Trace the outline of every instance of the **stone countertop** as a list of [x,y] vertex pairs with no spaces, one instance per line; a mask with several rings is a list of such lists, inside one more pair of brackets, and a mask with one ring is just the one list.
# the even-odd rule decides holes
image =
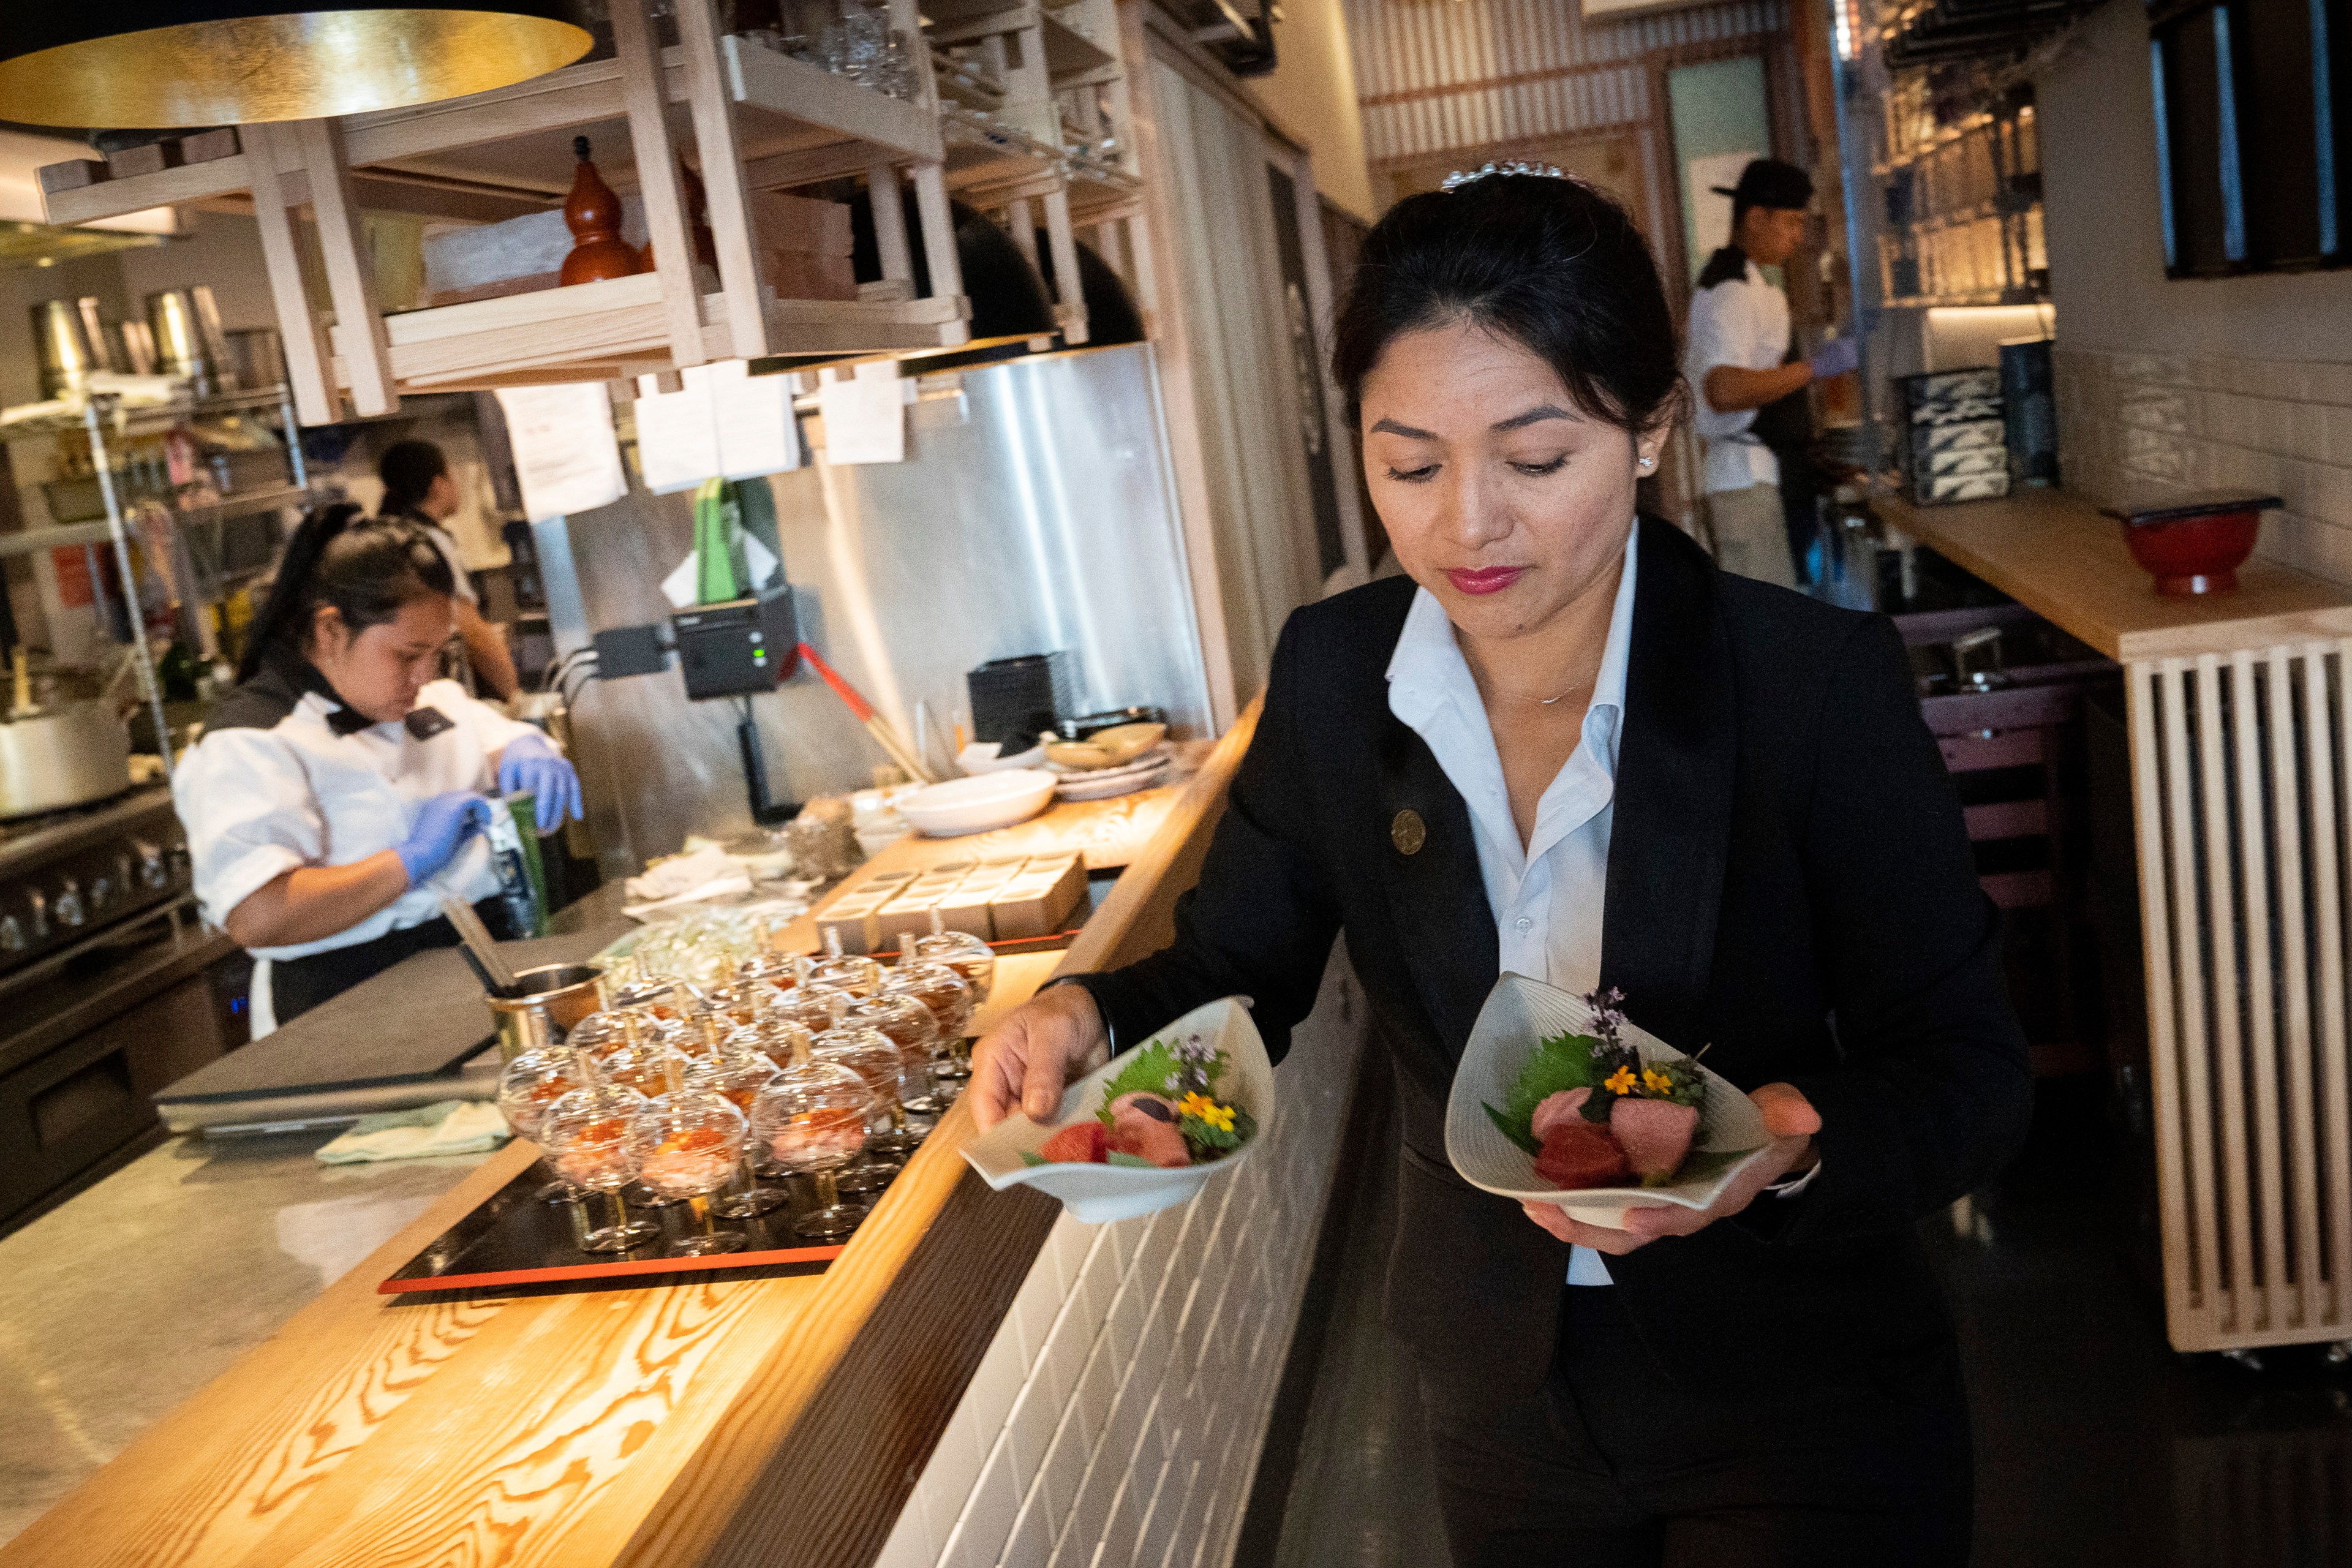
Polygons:
[[331,1131],[299,1135],[226,1140],[178,1139],[158,1148],[0,1241],[0,1543],[10,1540],[149,1426],[222,1373],[488,1158],[486,1154],[329,1167],[312,1158]]

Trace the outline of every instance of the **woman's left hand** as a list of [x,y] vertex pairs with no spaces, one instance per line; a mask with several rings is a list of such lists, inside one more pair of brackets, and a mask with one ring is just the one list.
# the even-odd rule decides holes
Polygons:
[[1522,1206],[1534,1223],[1560,1240],[1610,1255],[1627,1254],[1661,1237],[1691,1234],[1748,1207],[1767,1187],[1808,1169],[1816,1162],[1812,1137],[1821,1130],[1821,1116],[1801,1091],[1787,1083],[1770,1083],[1750,1092],[1773,1142],[1768,1152],[1734,1179],[1714,1205],[1701,1211],[1669,1204],[1631,1209],[1622,1230],[1585,1224],[1552,1204],[1528,1203]]
[[535,734],[517,737],[503,748],[498,765],[498,786],[502,793],[528,792],[534,795],[534,822],[540,834],[552,833],[567,816],[576,819],[583,816],[581,785],[576,771],[549,741]]

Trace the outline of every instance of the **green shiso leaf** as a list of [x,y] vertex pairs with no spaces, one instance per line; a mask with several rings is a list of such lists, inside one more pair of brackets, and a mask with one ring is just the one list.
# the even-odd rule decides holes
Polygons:
[[1499,1131],[1507,1138],[1532,1156],[1540,1154],[1541,1147],[1531,1132],[1531,1116],[1517,1126],[1503,1112],[1482,1101],[1482,1108]]
[[1026,1167],[1038,1167],[1049,1163],[1038,1152],[1028,1151],[1024,1151],[1020,1152],[1020,1157]]
[[1532,1112],[1551,1094],[1573,1089],[1596,1087],[1592,1052],[1601,1042],[1591,1036],[1562,1034],[1540,1040],[1522,1068],[1501,1110],[1486,1108],[1499,1128],[1517,1144],[1534,1153],[1541,1147],[1532,1133]]
[[1107,1126],[1111,1121],[1109,1107],[1126,1093],[1142,1092],[1167,1095],[1170,1082],[1180,1067],[1173,1047],[1157,1040],[1138,1050],[1126,1065],[1104,1086],[1102,1108],[1098,1115]]
[[1158,1168],[1151,1161],[1129,1153],[1115,1151],[1108,1153],[1106,1162],[1111,1165],[1131,1168],[1152,1169]]

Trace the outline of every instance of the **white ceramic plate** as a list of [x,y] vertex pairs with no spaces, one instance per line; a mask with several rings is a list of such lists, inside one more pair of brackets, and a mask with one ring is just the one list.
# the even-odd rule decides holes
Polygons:
[[1049,762],[1044,764],[1046,770],[1071,783],[1108,779],[1147,773],[1163,765],[1171,755],[1171,748],[1163,741],[1125,763],[1112,766],[1092,769],[1077,769]]
[[1056,787],[1057,797],[1066,801],[1091,801],[1116,797],[1155,786],[1165,781],[1167,771],[1165,765],[1156,765],[1141,773],[1123,773],[1114,777],[1101,778],[1082,774],[1065,778]]
[[1016,769],[951,780],[916,791],[894,802],[898,814],[918,829],[931,837],[955,837],[1010,826],[1034,816],[1052,802],[1056,778],[1042,770]]
[[[1624,1186],[1563,1191],[1535,1174],[1534,1157],[1504,1135],[1488,1116],[1484,1106],[1503,1107],[1519,1072],[1539,1040],[1562,1033],[1594,1034],[1591,1011],[1580,997],[1528,978],[1505,973],[1490,994],[1472,1030],[1452,1084],[1445,1121],[1446,1154],[1457,1173],[1480,1189],[1516,1200],[1553,1204],[1589,1224],[1621,1229],[1628,1209],[1669,1205],[1705,1209],[1769,1144],[1759,1112],[1745,1093],[1699,1063],[1706,1085],[1700,1124],[1683,1181],[1665,1187]],[[1629,1023],[1621,1033],[1646,1065],[1683,1060],[1683,1054]]]
[[1061,1201],[1081,1222],[1103,1223],[1153,1212],[1188,1199],[1217,1173],[1234,1169],[1271,1132],[1275,1110],[1274,1074],[1261,1037],[1240,998],[1228,997],[1194,1009],[1134,1047],[1199,1033],[1227,1053],[1228,1068],[1213,1087],[1219,1098],[1245,1108],[1257,1121],[1258,1135],[1229,1155],[1212,1163],[1173,1169],[1087,1163],[1029,1164],[1022,1156],[1034,1153],[1059,1128],[1101,1111],[1104,1087],[1135,1052],[1127,1051],[1066,1089],[1053,1124],[1042,1126],[1017,1111],[966,1145],[963,1155],[994,1191],[1018,1184],[1033,1185]]

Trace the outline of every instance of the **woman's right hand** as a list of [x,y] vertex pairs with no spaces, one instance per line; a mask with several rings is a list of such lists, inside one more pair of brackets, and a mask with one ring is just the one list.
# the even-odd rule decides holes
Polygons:
[[446,867],[469,835],[488,827],[490,805],[483,795],[471,791],[453,791],[428,798],[419,805],[409,836],[394,849],[408,875],[411,888],[422,884]]
[[1084,986],[1070,984],[1047,988],[1005,1017],[975,1045],[968,1096],[978,1129],[985,1131],[1018,1108],[1040,1124],[1053,1121],[1067,1082],[1107,1056],[1109,1037],[1097,1006]]

